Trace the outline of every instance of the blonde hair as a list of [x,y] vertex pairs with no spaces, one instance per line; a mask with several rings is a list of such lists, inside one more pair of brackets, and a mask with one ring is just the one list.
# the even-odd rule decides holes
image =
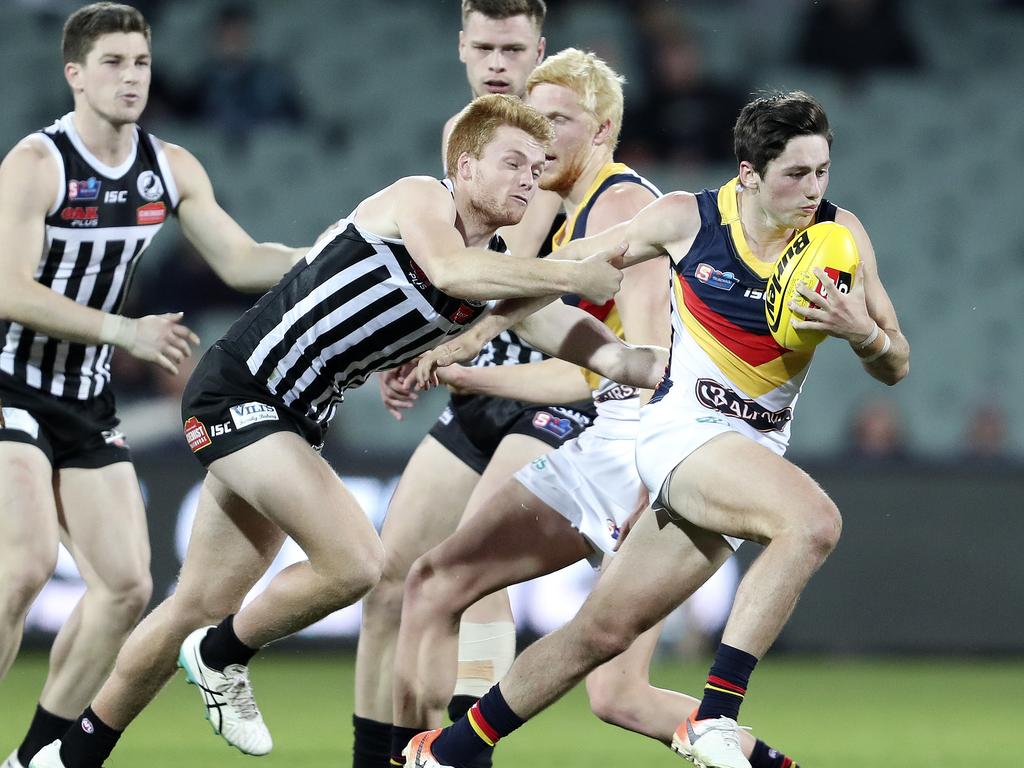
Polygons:
[[584,110],[594,118],[599,126],[606,121],[610,121],[610,137],[612,149],[616,146],[623,121],[624,101],[622,86],[627,81],[596,54],[573,48],[567,48],[548,58],[535,69],[527,80],[526,89],[528,94],[538,85],[546,83],[565,87],[575,92]]
[[553,130],[548,120],[538,111],[526,105],[516,97],[503,94],[489,94],[476,98],[459,113],[450,132],[445,160],[449,175],[454,178],[459,157],[465,152],[476,158],[481,158],[484,149],[493,138],[498,128],[508,126],[522,130],[546,147],[554,137]]

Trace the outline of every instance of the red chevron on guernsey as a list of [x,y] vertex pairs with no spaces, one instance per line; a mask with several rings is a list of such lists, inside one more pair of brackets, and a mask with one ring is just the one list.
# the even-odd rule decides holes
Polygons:
[[724,347],[748,364],[755,367],[777,359],[789,350],[779,345],[765,328],[765,332],[761,334],[745,330],[716,312],[707,305],[678,273],[676,277],[681,286],[686,308],[700,324]]

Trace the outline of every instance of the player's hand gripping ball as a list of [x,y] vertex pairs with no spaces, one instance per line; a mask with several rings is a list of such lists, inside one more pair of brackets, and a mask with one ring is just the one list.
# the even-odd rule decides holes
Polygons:
[[766,319],[772,336],[782,346],[793,351],[810,351],[827,337],[822,331],[806,330],[799,331],[792,327],[791,319],[797,317],[789,307],[790,302],[794,302],[800,307],[807,307],[810,302],[796,291],[797,284],[803,282],[820,295],[826,296],[826,288],[811,271],[816,267],[821,268],[844,294],[851,290],[860,259],[852,234],[845,226],[832,222],[821,222],[798,233],[782,253],[768,282],[764,295]]

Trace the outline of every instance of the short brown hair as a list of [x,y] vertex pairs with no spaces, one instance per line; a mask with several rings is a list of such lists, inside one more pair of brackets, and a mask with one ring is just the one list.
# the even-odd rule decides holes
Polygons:
[[498,128],[505,126],[510,126],[524,131],[545,147],[554,139],[554,133],[551,124],[541,113],[525,104],[518,97],[502,94],[489,94],[475,98],[456,118],[449,136],[445,161],[450,176],[455,176],[458,160],[463,153],[468,153],[475,158],[480,158],[485,147],[489,144]]
[[736,121],[733,132],[735,153],[737,162],[749,161],[756,172],[763,175],[769,162],[781,155],[790,139],[796,136],[809,135],[821,135],[831,147],[833,136],[826,113],[818,101],[803,91],[769,93],[760,96],[743,107]]
[[546,15],[546,5],[544,0],[462,0],[462,20],[464,26],[471,13],[477,12],[489,19],[501,20],[523,15],[529,18],[539,32],[542,28]]
[[128,33],[136,32],[144,35],[148,44],[151,43],[151,29],[141,12],[131,6],[109,2],[98,2],[83,7],[72,14],[65,22],[62,39],[62,53],[64,63],[72,62],[82,63],[92,49],[97,39],[105,34],[121,32]]

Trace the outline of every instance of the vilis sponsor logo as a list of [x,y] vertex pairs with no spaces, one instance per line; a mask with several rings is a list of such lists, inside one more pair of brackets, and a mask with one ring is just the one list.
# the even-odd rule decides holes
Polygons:
[[788,293],[788,281],[785,287],[781,282],[781,278],[790,260],[804,251],[810,243],[810,237],[805,231],[783,252],[766,287],[764,298],[766,306],[769,327],[772,333],[778,330],[785,298]]
[[99,208],[96,206],[70,206],[62,209],[60,213],[60,219],[68,223],[73,227],[94,227],[98,225],[99,213]]
[[136,213],[137,225],[152,225],[162,223],[166,217],[166,205],[162,202],[155,202],[146,204],[137,208]]
[[127,190],[109,190],[104,195],[104,203],[112,204],[119,203],[123,203],[127,201]]
[[769,432],[782,429],[792,418],[792,408],[788,406],[777,411],[770,411],[755,401],[743,398],[729,388],[711,379],[699,378],[695,386],[695,393],[698,401],[702,405],[726,415],[740,419],[761,432]]
[[229,411],[231,419],[236,429],[240,430],[260,422],[269,421],[277,421],[279,417],[275,407],[260,402],[249,402],[229,407]]
[[68,181],[68,197],[69,201],[92,201],[98,199],[101,186],[101,182],[94,177],[91,177],[85,180],[75,180],[73,179]]
[[188,418],[184,424],[185,439],[189,447],[194,453],[210,445],[212,441],[207,432],[205,425],[195,417],[193,416]]
[[156,201],[163,195],[164,189],[162,181],[153,171],[147,170],[140,174],[137,181],[137,189],[142,198],[148,201]]
[[714,288],[727,291],[731,290],[739,281],[733,272],[729,271],[724,272],[706,263],[699,263],[696,268],[694,274],[697,280]]

